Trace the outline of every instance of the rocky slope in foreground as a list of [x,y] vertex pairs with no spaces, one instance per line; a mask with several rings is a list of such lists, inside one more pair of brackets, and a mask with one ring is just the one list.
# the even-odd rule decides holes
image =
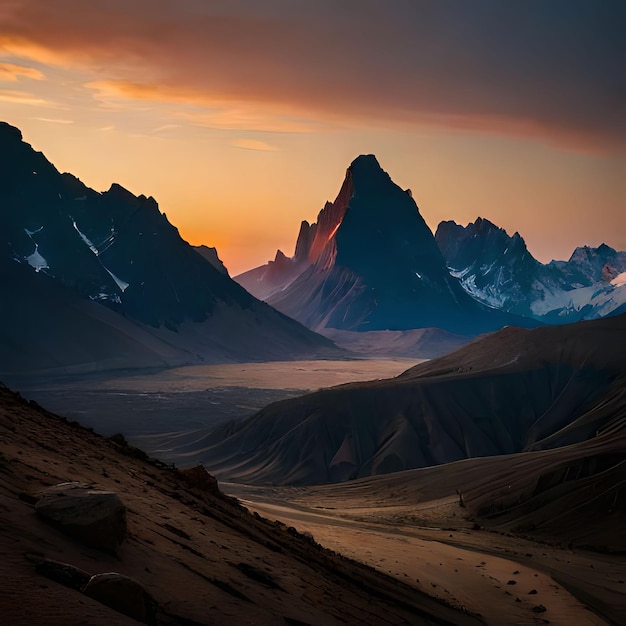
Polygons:
[[[152,461],[120,439],[108,440],[29,404],[5,388],[0,388],[0,487],[2,530],[0,537],[0,568],[3,624],[20,625],[63,623],[101,625],[138,623],[124,615],[134,615],[146,623],[183,626],[222,625],[251,623],[263,625],[344,624],[478,624],[479,620],[452,609],[405,585],[324,549],[289,528],[257,518],[220,493],[204,469],[196,473],[174,470]],[[64,520],[52,526],[39,513],[42,507],[38,494],[45,488],[74,480],[89,485],[91,495],[115,491],[125,508],[126,535],[120,546],[116,535],[116,557],[102,541],[112,530],[101,528],[95,538],[83,534],[84,543],[77,543],[76,524],[86,526],[94,517],[81,515],[78,508],[64,507]],[[115,576],[89,577],[106,572],[116,572]],[[100,582],[100,594],[92,591]]]
[[416,366],[395,379],[345,385],[273,404],[245,421],[220,428],[206,438],[205,464],[220,476],[238,482],[258,484],[310,484],[332,482],[446,463],[462,459],[552,448],[590,439],[626,419],[626,352],[626,315],[613,318],[531,330],[506,328],[446,356]]
[[0,372],[28,372],[51,369],[78,370],[160,366],[205,361],[284,359],[338,353],[330,342],[251,296],[228,276],[213,249],[202,249],[198,252],[183,240],[152,197],[136,196],[115,183],[104,194],[94,191],[70,174],[61,174],[44,156],[22,140],[20,130],[0,122],[0,338]]

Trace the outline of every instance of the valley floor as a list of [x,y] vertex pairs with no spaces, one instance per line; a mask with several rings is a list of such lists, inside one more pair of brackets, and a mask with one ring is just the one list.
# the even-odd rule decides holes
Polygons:
[[[222,489],[262,516],[312,534],[317,543],[373,567],[422,592],[482,617],[488,624],[573,624],[584,626],[621,623],[626,612],[626,556],[595,553],[474,527],[453,488],[439,494],[425,477],[428,494],[419,498],[420,487],[380,481],[375,492],[363,481],[323,487],[297,488],[252,487],[221,483]],[[121,431],[135,445],[166,462],[185,467],[202,460],[202,436],[221,422],[246,417],[269,403],[323,387],[349,382],[394,376],[417,363],[417,359],[378,359],[347,361],[307,361],[194,366],[161,371],[43,380],[7,381],[29,399],[107,435]]]
[[392,358],[379,359],[264,362],[190,366],[154,371],[138,371],[105,373],[87,376],[39,378],[30,377],[3,380],[11,387],[50,410],[66,416],[106,436],[121,432],[130,442],[163,461],[185,467],[202,461],[202,437],[222,422],[243,419],[271,403],[325,387],[351,382],[396,376],[424,359]]
[[555,624],[585,626],[620,623],[626,611],[626,556],[609,555],[562,547],[553,542],[544,542],[474,527],[456,495],[410,504],[394,504],[394,490],[389,491],[387,503],[373,506],[370,498],[362,498],[357,491],[351,496],[350,483],[308,488],[252,487],[232,484],[221,485],[226,492],[239,498],[246,507],[269,519],[277,519],[301,532],[311,533],[317,542],[346,556],[362,562],[455,606],[482,616],[488,624],[498,625]]

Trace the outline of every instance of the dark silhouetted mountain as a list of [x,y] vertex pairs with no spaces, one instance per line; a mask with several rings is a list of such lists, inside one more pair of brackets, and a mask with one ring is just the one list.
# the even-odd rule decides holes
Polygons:
[[205,463],[219,475],[230,480],[255,483],[302,484],[325,483],[428,466],[464,459],[557,447],[587,440],[618,426],[626,418],[626,315],[594,321],[531,330],[507,328],[475,341],[453,353],[416,366],[395,379],[345,385],[272,404],[245,421],[218,429],[207,437]]
[[[71,174],[60,174],[46,158],[23,142],[20,131],[4,123],[0,124],[0,226],[0,269],[5,284],[24,282],[32,291],[16,289],[3,300],[3,316],[25,321],[14,328],[1,326],[1,346],[32,344],[34,323],[45,329],[48,338],[41,345],[40,357],[30,365],[36,369],[56,359],[60,367],[79,365],[84,362],[67,342],[78,341],[85,346],[84,357],[92,362],[109,359],[95,347],[106,342],[101,319],[90,332],[87,320],[102,317],[95,304],[106,307],[120,318],[106,323],[124,327],[124,334],[134,336],[136,326],[157,338],[149,350],[139,350],[144,356],[159,345],[158,353],[172,357],[174,361],[282,358],[334,349],[331,343],[255,299],[216,266],[217,254],[211,263],[185,242],[159,209],[154,199],[135,195],[115,183],[103,194],[90,189]],[[127,367],[138,361],[112,336],[105,355],[117,353]],[[73,338],[74,325],[60,313],[68,307],[80,312],[82,336]],[[15,363],[6,357],[10,351],[3,349],[0,370],[11,371]],[[83,341],[92,332],[102,340]],[[77,307],[76,297],[84,299],[85,305]],[[76,358],[66,358],[73,351]]]
[[546,265],[539,263],[528,251],[524,241],[517,232],[512,236],[482,217],[464,227],[452,221],[440,222],[435,238],[450,270],[460,281],[466,291],[480,302],[508,312],[530,317],[549,323],[564,323],[618,314],[626,310],[626,289],[620,276],[626,269],[626,253],[618,252],[604,244],[597,248],[577,248],[569,261],[553,261]]
[[217,249],[214,247],[209,247],[205,245],[201,245],[199,246],[195,246],[195,250],[202,256],[212,264],[219,272],[223,274],[228,275],[228,271],[221,260],[218,255]]
[[432,234],[420,214],[411,194],[397,186],[381,168],[373,155],[361,155],[351,164],[336,200],[324,206],[315,224],[302,223],[294,257],[289,260],[280,252],[274,262],[236,277],[239,282],[255,295],[266,298],[271,305],[315,330],[327,328],[357,331],[380,330],[401,330],[436,327],[459,333],[470,334],[492,330],[514,323],[524,325],[529,323],[483,307],[465,293],[456,279],[451,276]]

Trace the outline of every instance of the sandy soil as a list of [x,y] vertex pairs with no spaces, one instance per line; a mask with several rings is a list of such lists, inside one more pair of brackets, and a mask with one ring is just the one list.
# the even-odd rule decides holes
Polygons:
[[626,558],[564,548],[509,535],[473,529],[456,495],[420,503],[376,506],[359,497],[349,498],[345,487],[342,500],[324,498],[324,488],[290,488],[252,487],[229,484],[222,486],[226,491],[237,495],[246,506],[271,519],[278,519],[304,532],[310,532],[318,542],[349,557],[356,559],[438,598],[482,616],[490,624],[535,624],[584,625],[619,624],[625,605]]
[[295,389],[308,391],[350,382],[389,378],[401,373],[426,359],[387,358],[383,359],[291,361],[215,364],[179,367],[148,373],[127,373],[120,375],[113,374],[81,379],[62,379],[57,382],[41,386],[138,391],[149,393],[175,392],[184,393],[222,387],[244,387],[260,389]]
[[[0,620],[9,626],[103,625],[136,623],[74,590],[42,576],[35,569],[34,561],[45,558],[67,563],[93,574],[113,571],[137,579],[158,603],[158,626],[311,625],[367,624],[371,626],[446,623],[470,625],[481,623],[475,618],[459,612],[401,582],[324,550],[283,527],[253,516],[234,503],[211,490],[195,488],[182,473],[137,457],[135,452],[30,406],[0,387]],[[127,508],[128,535],[117,557],[83,545],[39,519],[32,504],[44,487],[73,479],[117,493]]]

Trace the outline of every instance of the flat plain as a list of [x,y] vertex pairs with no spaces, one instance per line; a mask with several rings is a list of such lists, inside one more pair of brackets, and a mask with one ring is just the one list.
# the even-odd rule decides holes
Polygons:
[[65,416],[106,436],[123,433],[130,442],[163,461],[181,466],[189,465],[202,460],[201,439],[211,430],[221,423],[245,418],[273,402],[297,396],[322,388],[352,382],[393,377],[425,359],[393,358],[348,360],[320,360],[211,364],[150,371],[101,373],[88,376],[27,377],[4,381],[12,387],[49,410]]

